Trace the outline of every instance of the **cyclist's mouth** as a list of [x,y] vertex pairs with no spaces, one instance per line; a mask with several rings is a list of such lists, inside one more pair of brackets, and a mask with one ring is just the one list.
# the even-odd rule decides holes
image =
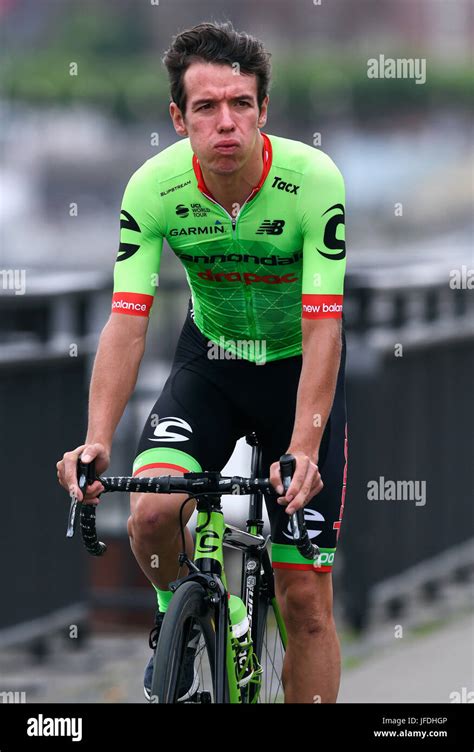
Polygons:
[[227,145],[225,142],[218,144],[214,147],[219,153],[224,154],[231,154],[235,152],[239,148],[239,144],[235,142],[229,142]]

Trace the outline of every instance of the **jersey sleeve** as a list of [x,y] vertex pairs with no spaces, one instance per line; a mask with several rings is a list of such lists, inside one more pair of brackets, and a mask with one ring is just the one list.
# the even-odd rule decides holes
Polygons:
[[344,277],[346,262],[345,231],[345,194],[344,181],[340,172],[332,160],[323,152],[316,150],[315,159],[310,162],[303,178],[301,197],[301,224],[303,236],[302,311],[302,319],[342,318]]
[[158,278],[163,242],[162,214],[156,179],[151,172],[149,165],[146,163],[130,177],[123,196],[120,217],[120,245],[114,269],[114,287],[112,301],[112,312],[149,317],[158,283]]

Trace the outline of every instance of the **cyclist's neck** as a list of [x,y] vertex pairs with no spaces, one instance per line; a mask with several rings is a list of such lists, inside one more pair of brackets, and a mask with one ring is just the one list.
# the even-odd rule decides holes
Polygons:
[[202,176],[208,193],[231,214],[235,214],[235,204],[242,206],[259,182],[262,175],[264,162],[263,158],[264,140],[259,130],[258,135],[250,157],[240,170],[228,175],[224,175],[211,172],[201,165]]

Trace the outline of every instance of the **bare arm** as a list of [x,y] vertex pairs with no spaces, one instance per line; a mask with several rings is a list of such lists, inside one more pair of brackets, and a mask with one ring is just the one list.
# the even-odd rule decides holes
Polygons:
[[288,451],[293,454],[298,451],[304,452],[316,465],[318,461],[319,449],[324,431],[333,403],[341,354],[341,326],[340,319],[307,320],[302,319],[303,341],[303,363],[299,381],[294,428]]
[[[78,487],[76,469],[79,456],[85,463],[96,460],[96,473],[102,473],[108,467],[114,433],[136,384],[140,364],[144,353],[148,323],[148,317],[112,313],[101,335],[92,373],[89,395],[89,413],[88,428],[85,443],[70,452],[66,452],[57,464],[57,473],[60,484],[82,501],[83,497]],[[98,503],[97,495],[103,488],[98,481],[88,487],[85,499],[90,503]]]
[[112,313],[101,335],[92,373],[89,396],[89,416],[85,444],[100,443],[110,452],[114,433],[136,384],[140,364],[144,353],[148,318],[117,313]]
[[[277,502],[286,506],[286,513],[291,514],[300,508],[322,489],[323,485],[318,468],[319,449],[324,431],[333,403],[341,354],[341,324],[339,319],[324,319],[316,320],[302,319],[303,343],[303,360],[298,387],[296,411],[293,432],[287,452],[293,454],[296,459],[296,469],[287,494]],[[279,468],[279,462],[274,462],[271,467],[270,480],[279,493],[283,493]]]

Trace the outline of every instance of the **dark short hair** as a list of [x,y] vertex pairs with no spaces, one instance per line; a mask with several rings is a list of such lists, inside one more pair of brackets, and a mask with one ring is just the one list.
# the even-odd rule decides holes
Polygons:
[[206,22],[197,25],[176,35],[163,58],[170,80],[170,98],[179,108],[184,116],[186,107],[186,94],[184,84],[184,75],[191,63],[200,61],[230,65],[237,63],[241,72],[245,74],[255,74],[257,78],[257,98],[259,111],[270,87],[271,73],[270,53],[266,50],[262,41],[244,32],[237,32],[230,22]]

